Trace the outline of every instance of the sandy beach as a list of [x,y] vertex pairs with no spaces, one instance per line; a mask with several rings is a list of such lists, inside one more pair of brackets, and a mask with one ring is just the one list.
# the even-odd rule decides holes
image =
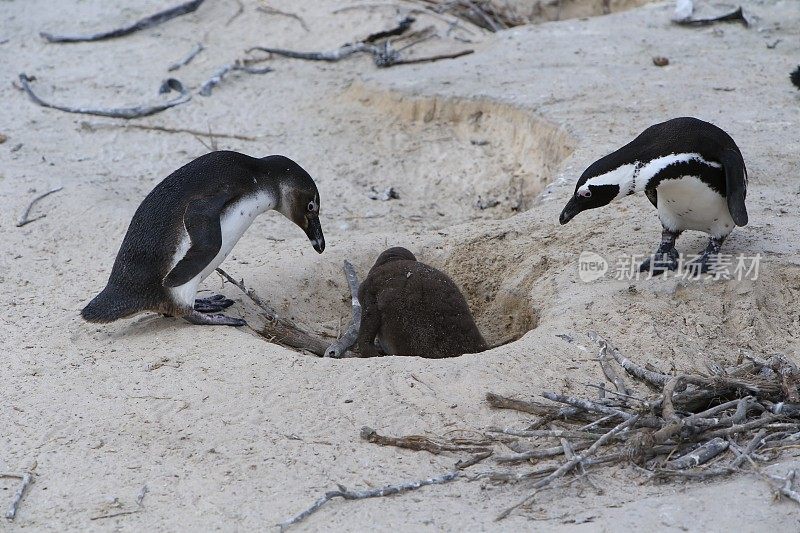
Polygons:
[[[363,425],[391,435],[473,433],[489,426],[524,427],[530,416],[487,406],[486,392],[532,399],[545,390],[586,392],[584,384],[602,381],[586,331],[598,330],[626,354],[669,373],[702,368],[707,360],[730,366],[744,349],[764,355],[781,352],[800,363],[800,221],[797,211],[800,95],[787,76],[800,62],[800,10],[794,0],[743,0],[753,23],[682,27],[670,23],[674,2],[611,2],[612,14],[603,15],[594,3],[567,2],[558,19],[543,7],[542,22],[492,33],[447,16],[415,11],[415,25],[435,36],[411,48],[410,57],[475,50],[457,59],[379,69],[366,54],[331,63],[275,58],[255,64],[275,69],[267,74],[231,73],[205,98],[195,90],[221,66],[245,57],[251,45],[325,51],[392,26],[417,3],[370,3],[345,0],[240,1],[206,1],[197,11],[123,38],[93,43],[49,44],[38,33],[86,33],[117,26],[165,8],[164,0],[84,1],[2,0],[0,4],[0,59],[5,81],[0,87],[0,200],[0,302],[2,406],[0,417],[0,472],[33,471],[35,479],[7,531],[269,531],[338,484],[362,489],[444,474],[462,457],[377,446],[359,439]],[[173,170],[214,148],[288,156],[308,170],[318,184],[327,249],[319,256],[299,229],[274,211],[257,218],[222,266],[288,318],[332,342],[350,317],[350,294],[340,266],[347,258],[363,277],[381,250],[405,245],[423,261],[447,272],[462,289],[487,340],[499,348],[451,359],[392,357],[334,360],[301,353],[268,342],[251,328],[202,327],[148,313],[102,326],[82,321],[78,312],[104,285],[131,217],[145,195]],[[739,474],[714,482],[639,484],[633,467],[618,466],[594,475],[599,491],[579,482],[558,486],[499,523],[494,517],[526,494],[525,486],[462,480],[393,497],[331,502],[293,531],[791,531],[800,529],[797,504],[774,500],[768,485],[752,475]],[[735,231],[724,245],[726,253],[760,258],[758,276],[740,280],[616,279],[610,275],[586,284],[577,273],[581,252],[600,253],[610,264],[652,251],[661,236],[656,212],[643,194],[584,214],[562,227],[557,218],[585,167],[659,121],[690,115],[715,123],[736,139],[748,166],[750,224]],[[64,104],[111,107],[164,100],[156,93],[162,80],[172,75],[194,91],[191,101],[147,118],[126,120],[66,113],[33,105],[15,81],[24,71],[41,97]],[[201,287],[236,300],[229,313],[259,327],[259,309],[235,287],[213,273]],[[54,187],[64,187],[35,205],[30,217],[47,216],[19,228],[15,223],[33,197]],[[688,233],[677,243],[680,251],[694,254],[706,246],[704,234]],[[782,473],[800,463],[791,450],[764,471]],[[166,69],[199,42],[204,51],[175,73]],[[19,482],[0,478],[0,507],[4,510]],[[384,201],[369,196],[392,186],[400,198]],[[698,3],[698,10],[725,10],[739,5]],[[653,65],[655,55],[670,59],[666,67]],[[298,16],[277,15],[266,5]]]

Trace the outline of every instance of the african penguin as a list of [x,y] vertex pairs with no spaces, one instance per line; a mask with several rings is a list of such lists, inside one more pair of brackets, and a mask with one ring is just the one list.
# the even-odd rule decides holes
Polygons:
[[[452,279],[440,271],[421,262],[406,248],[394,247],[381,253],[359,289],[359,299],[362,306],[362,318],[356,345],[361,358],[383,355],[411,355],[429,358],[443,358],[484,351],[488,347],[475,323],[465,299]],[[375,346],[376,338],[383,354]]]
[[652,257],[641,264],[639,270],[659,274],[679,267],[675,241],[684,230],[702,231],[710,235],[709,243],[698,259],[686,265],[692,272],[708,272],[717,257],[722,243],[735,226],[745,226],[748,222],[745,200],[747,185],[747,173],[741,152],[731,137],[719,127],[695,118],[683,117],[652,125],[628,144],[595,162],[584,171],[577,184],[574,195],[565,206],[560,216],[560,224],[565,224],[582,211],[604,206],[615,200],[642,191],[656,208],[663,227],[661,244]]
[[232,151],[215,151],[199,157],[169,175],[148,194],[135,213],[119,250],[107,286],[80,313],[89,322],[109,322],[145,311],[153,311],[174,316],[181,316],[193,324],[241,326],[245,321],[216,313],[234,303],[220,296],[196,300],[197,286],[222,262],[257,216],[269,210],[276,210],[303,229],[317,252],[323,253],[325,242],[319,219],[320,198],[314,181],[304,169],[286,157],[275,155],[258,159]]

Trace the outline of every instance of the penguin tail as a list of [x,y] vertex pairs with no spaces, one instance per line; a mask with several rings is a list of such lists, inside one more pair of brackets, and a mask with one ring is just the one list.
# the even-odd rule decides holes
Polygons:
[[145,309],[137,302],[131,300],[130,296],[127,292],[108,284],[104,290],[93,299],[81,310],[81,315],[84,320],[94,323],[107,323],[130,316]]

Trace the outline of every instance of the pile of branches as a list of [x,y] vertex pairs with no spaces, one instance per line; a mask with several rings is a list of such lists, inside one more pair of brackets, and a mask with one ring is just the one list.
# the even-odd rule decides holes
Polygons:
[[[776,459],[784,449],[800,447],[800,372],[793,362],[781,354],[765,359],[743,354],[735,366],[728,368],[709,362],[707,372],[670,375],[648,365],[642,366],[628,358],[597,333],[589,332],[589,338],[599,346],[597,360],[608,385],[586,384],[598,391],[597,397],[588,398],[549,392],[541,394],[546,401],[514,399],[490,392],[485,398],[492,408],[518,410],[536,417],[523,429],[491,427],[481,431],[460,432],[437,438],[420,435],[390,437],[365,426],[360,437],[370,443],[438,454],[462,454],[453,470],[436,477],[361,491],[343,488],[326,493],[310,508],[281,524],[283,529],[300,522],[333,498],[360,499],[385,496],[458,480],[530,484],[524,499],[498,515],[498,521],[533,500],[537,494],[569,475],[571,482],[582,479],[590,483],[588,476],[600,468],[618,464],[631,464],[651,482],[665,482],[676,479],[695,480],[726,476],[745,471],[763,478],[780,495],[800,504],[800,488],[795,488],[795,470],[782,477],[761,472],[760,465]],[[650,394],[638,394],[625,378],[632,379]],[[487,459],[500,466],[485,469]],[[484,470],[468,469],[480,463]]]
[[[633,463],[653,482],[675,479],[704,479],[729,475],[747,469],[759,474],[785,496],[800,503],[800,495],[793,485],[794,471],[784,479],[760,473],[758,464],[776,459],[783,449],[800,446],[800,372],[795,364],[782,354],[766,359],[745,354],[731,369],[709,362],[707,372],[669,375],[636,363],[624,356],[606,340],[593,332],[588,335],[599,347],[598,361],[609,386],[595,385],[600,397],[592,399],[548,392],[541,395],[552,403],[518,400],[491,393],[486,396],[491,407],[516,410],[535,415],[536,419],[525,429],[489,428],[486,432],[521,438],[512,444],[515,453],[495,456],[495,462],[506,464],[537,463],[538,468],[519,471],[484,472],[475,477],[501,481],[539,480],[533,486],[535,492],[576,468],[584,473],[588,466]],[[652,392],[648,396],[637,395],[619,369]],[[563,465],[539,463],[563,456],[568,460]],[[519,505],[529,502],[530,495]]]

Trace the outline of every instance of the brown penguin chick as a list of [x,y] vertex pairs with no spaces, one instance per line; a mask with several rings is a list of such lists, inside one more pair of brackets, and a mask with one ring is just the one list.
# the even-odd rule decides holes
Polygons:
[[[484,351],[488,348],[475,322],[465,299],[452,279],[442,272],[417,260],[409,250],[397,246],[382,252],[359,289],[359,297],[362,308],[362,316],[357,343],[357,349],[362,358],[383,355],[411,355],[430,358],[443,358]],[[379,352],[374,343],[376,337],[383,354]]]

